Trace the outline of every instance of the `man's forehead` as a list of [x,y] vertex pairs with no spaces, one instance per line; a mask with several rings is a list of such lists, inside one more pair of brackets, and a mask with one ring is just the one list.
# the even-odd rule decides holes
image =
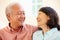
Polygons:
[[16,4],[11,7],[13,11],[23,11],[22,7],[20,5]]

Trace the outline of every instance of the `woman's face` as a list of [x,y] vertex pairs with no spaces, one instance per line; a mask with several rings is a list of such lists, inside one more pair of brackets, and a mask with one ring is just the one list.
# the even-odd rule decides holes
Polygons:
[[47,16],[44,12],[40,11],[38,13],[37,19],[38,27],[45,25],[46,25],[47,21],[50,19],[49,16]]

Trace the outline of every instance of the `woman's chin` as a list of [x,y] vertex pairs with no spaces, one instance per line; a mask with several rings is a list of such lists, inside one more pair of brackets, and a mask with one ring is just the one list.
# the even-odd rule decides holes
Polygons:
[[38,26],[42,26],[44,24],[38,24]]

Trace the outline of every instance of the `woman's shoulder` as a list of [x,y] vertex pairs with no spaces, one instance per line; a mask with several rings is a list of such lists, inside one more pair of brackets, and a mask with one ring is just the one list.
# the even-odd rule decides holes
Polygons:
[[60,31],[57,30],[53,35],[57,38],[59,38],[60,40]]
[[42,30],[36,30],[38,31],[34,32],[33,36],[37,36],[42,34]]
[[39,38],[42,32],[41,30],[36,30],[38,31],[34,32],[33,36],[33,40],[36,40],[41,39]]
[[56,32],[58,33],[58,36],[60,36],[60,31]]

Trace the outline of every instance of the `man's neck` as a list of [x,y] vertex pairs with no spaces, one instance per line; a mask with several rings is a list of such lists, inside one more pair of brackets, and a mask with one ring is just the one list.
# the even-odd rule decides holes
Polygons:
[[17,31],[22,30],[23,26],[24,25],[19,26],[11,25],[13,24],[9,23],[9,27],[15,31]]

